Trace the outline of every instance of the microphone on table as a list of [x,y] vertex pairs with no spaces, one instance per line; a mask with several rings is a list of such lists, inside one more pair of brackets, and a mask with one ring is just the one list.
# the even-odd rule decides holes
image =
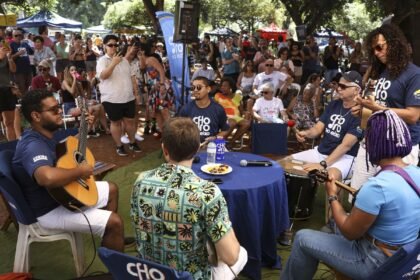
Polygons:
[[250,166],[261,167],[265,167],[272,166],[272,162],[264,160],[260,161],[242,160],[240,162],[240,166],[245,167]]

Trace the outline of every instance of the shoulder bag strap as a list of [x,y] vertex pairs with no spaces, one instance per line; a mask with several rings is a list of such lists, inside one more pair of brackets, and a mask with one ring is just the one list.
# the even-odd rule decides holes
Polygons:
[[398,174],[405,179],[405,180],[413,189],[417,194],[420,198],[420,190],[416,183],[414,182],[407,172],[403,169],[395,165],[387,165],[383,167],[382,168],[375,176],[379,174],[380,172],[385,170],[389,170],[393,171]]

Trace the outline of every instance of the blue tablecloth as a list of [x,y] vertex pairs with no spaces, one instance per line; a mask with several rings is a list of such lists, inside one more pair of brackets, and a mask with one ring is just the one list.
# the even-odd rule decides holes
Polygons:
[[233,170],[231,173],[220,176],[209,175],[201,171],[200,167],[206,163],[206,153],[200,153],[200,163],[193,164],[192,168],[198,176],[205,179],[212,178],[220,178],[224,181],[219,186],[227,202],[230,218],[232,222],[234,230],[239,242],[248,252],[248,262],[243,271],[245,275],[253,279],[261,279],[261,267],[265,266],[281,268],[280,258],[277,254],[277,249],[276,240],[280,233],[287,229],[289,225],[288,205],[286,184],[282,167],[274,161],[272,167],[240,167],[240,160],[271,160],[264,157],[248,153],[228,152],[225,156],[223,163],[230,165]]

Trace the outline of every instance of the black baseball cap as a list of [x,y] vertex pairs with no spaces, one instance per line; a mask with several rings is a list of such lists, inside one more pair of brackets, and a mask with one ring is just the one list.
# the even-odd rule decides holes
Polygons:
[[361,89],[362,87],[362,78],[360,74],[358,72],[354,71],[349,71],[342,74],[342,79],[343,77],[346,81],[354,83],[360,87]]
[[119,39],[116,35],[110,34],[108,36],[107,34],[104,38],[103,43],[105,45],[111,40],[115,40],[117,43],[119,40]]

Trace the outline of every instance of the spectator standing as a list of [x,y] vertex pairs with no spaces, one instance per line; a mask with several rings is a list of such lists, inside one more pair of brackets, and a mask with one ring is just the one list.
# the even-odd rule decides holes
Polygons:
[[349,58],[350,66],[350,70],[353,70],[358,72],[361,73],[360,69],[362,61],[364,57],[364,55],[362,51],[362,46],[360,42],[355,43],[355,47]]
[[55,61],[56,57],[56,56],[52,50],[48,47],[44,46],[44,41],[43,37],[39,36],[35,36],[34,39],[35,48],[34,55],[34,64],[37,68],[40,62],[44,60],[48,61],[50,65],[50,74],[51,76],[55,76],[55,70],[53,66],[53,62]]
[[106,54],[99,59],[96,70],[100,78],[100,82],[99,86],[101,94],[101,100],[105,110],[111,122],[111,134],[117,147],[117,154],[121,156],[128,156],[121,142],[122,128],[122,122],[129,138],[129,148],[135,152],[140,152],[140,149],[135,141],[136,128],[134,119],[135,115],[135,99],[132,79],[135,79],[135,73],[132,72],[128,60],[122,57],[117,54],[118,41],[118,37],[114,35],[107,35],[104,39],[104,43],[106,50]]
[[297,83],[301,83],[303,59],[303,55],[300,49],[300,47],[298,43],[293,41],[291,44],[290,51],[289,49],[290,55],[290,59],[292,60],[294,67],[294,74],[295,82]]
[[16,140],[16,135],[14,127],[15,111],[17,101],[17,97],[12,91],[12,76],[16,69],[16,65],[14,61],[11,56],[11,49],[6,47],[0,42],[0,112],[2,119],[3,124],[5,125],[6,133],[6,137],[8,141]]
[[305,45],[302,50],[303,58],[302,70],[303,70],[301,81],[305,82],[312,73],[320,73],[319,53],[319,49],[313,36],[311,35],[310,35],[306,37]]
[[86,49],[83,46],[83,41],[81,35],[77,34],[74,38],[72,47],[70,49],[69,58],[72,64],[76,66],[76,67],[79,72],[84,71],[86,71],[85,56]]
[[278,58],[274,59],[274,69],[279,71],[282,66],[287,66],[292,72],[294,75],[294,66],[293,61],[287,56],[289,56],[289,52],[287,47],[284,47],[280,49],[278,53]]
[[63,79],[63,74],[64,70],[69,64],[69,56],[70,46],[68,42],[66,42],[64,34],[60,34],[58,40],[55,47],[56,59],[56,67],[57,77],[60,81],[60,83]]
[[231,77],[234,82],[236,83],[238,77],[240,72],[240,66],[241,58],[239,52],[237,48],[233,46],[233,39],[230,37],[225,40],[226,47],[222,54],[223,74],[224,77]]
[[96,69],[97,59],[100,55],[100,53],[98,49],[93,43],[91,38],[87,38],[86,41],[85,57],[85,61],[87,76],[89,83],[96,75]]
[[336,45],[336,40],[334,37],[330,37],[328,46],[324,49],[323,62],[323,64],[326,69],[324,75],[325,81],[328,85],[336,75],[338,72],[338,61],[342,51],[340,47]]
[[22,41],[23,37],[23,33],[22,30],[17,29],[13,31],[13,40],[10,44],[10,48],[12,49],[12,53],[11,58],[15,61],[16,67],[16,71],[14,75],[16,83],[22,95],[25,95],[28,89],[31,84],[32,78],[32,69],[30,60],[29,56],[34,54],[33,50],[27,43]]

